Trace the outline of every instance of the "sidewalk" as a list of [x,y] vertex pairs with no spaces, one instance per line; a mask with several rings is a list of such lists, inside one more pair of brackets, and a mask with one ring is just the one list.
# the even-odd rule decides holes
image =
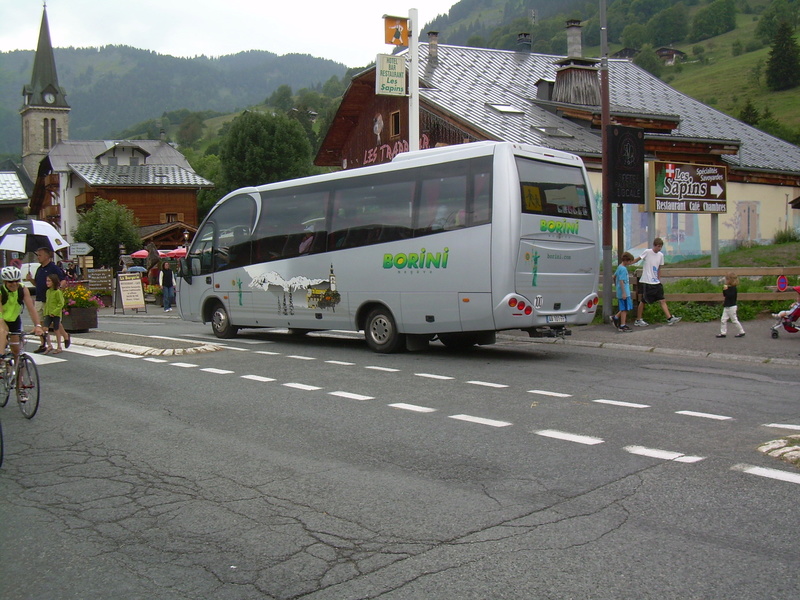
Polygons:
[[[503,331],[498,336],[540,344],[559,344],[601,348],[613,351],[630,351],[698,357],[732,361],[775,364],[800,367],[800,332],[794,334],[781,330],[778,339],[772,339],[770,329],[775,322],[771,317],[742,322],[746,332],[745,338],[735,338],[736,329],[729,323],[728,337],[721,339],[715,337],[719,332],[719,321],[696,323],[683,321],[671,326],[662,323],[651,323],[647,328],[633,327],[631,333],[620,333],[611,325],[592,325],[572,328],[572,335],[565,338],[529,338],[526,333],[519,331]],[[119,309],[115,315],[112,307],[100,309],[101,326],[87,334],[77,334],[75,340],[83,338],[113,342],[118,335],[121,344],[149,345],[160,350],[174,349],[176,353],[196,352],[197,343],[146,338],[133,339],[138,336],[113,333],[113,318],[180,320],[177,308],[166,314],[160,306],[148,305],[148,313],[126,310],[124,315]]]
[[607,349],[646,352],[739,361],[800,366],[800,332],[794,334],[781,330],[778,340],[772,338],[770,329],[775,322],[771,317],[741,322],[747,334],[742,338],[735,338],[736,329],[729,322],[727,338],[716,338],[720,324],[717,320],[705,323],[681,322],[671,326],[661,323],[652,323],[647,327],[633,327],[631,333],[620,333],[611,325],[594,325],[572,328],[573,334],[562,341],[545,338],[531,338],[535,343],[549,343],[598,347]]

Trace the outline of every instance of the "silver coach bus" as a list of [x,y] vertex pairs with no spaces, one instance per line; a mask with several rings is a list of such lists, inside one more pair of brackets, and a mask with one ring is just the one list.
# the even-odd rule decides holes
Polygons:
[[370,350],[383,353],[422,348],[437,338],[449,348],[494,343],[497,331],[519,329],[534,335],[564,335],[568,325],[590,324],[597,309],[597,285],[600,260],[597,220],[590,184],[582,161],[576,156],[547,149],[503,142],[480,142],[400,154],[390,163],[238,190],[219,200],[201,225],[180,268],[178,303],[183,319],[211,324],[214,334],[222,339],[232,337],[242,328],[288,328],[298,333],[319,330],[363,330]]

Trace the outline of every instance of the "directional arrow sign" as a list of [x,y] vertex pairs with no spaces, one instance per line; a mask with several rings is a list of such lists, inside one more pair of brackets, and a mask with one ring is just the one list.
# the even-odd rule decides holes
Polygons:
[[651,190],[653,190],[654,204],[653,208],[655,212],[674,213],[678,212],[711,214],[727,212],[727,171],[725,166],[665,162],[655,161],[651,169]]
[[89,243],[81,242],[69,244],[70,255],[84,256],[92,252],[93,247],[88,244]]

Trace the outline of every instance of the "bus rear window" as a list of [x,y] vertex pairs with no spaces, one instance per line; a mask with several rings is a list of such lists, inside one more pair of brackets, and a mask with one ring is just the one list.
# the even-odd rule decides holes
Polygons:
[[578,168],[515,157],[520,180],[522,204],[521,209],[523,213],[565,217],[590,220],[592,217],[590,200],[581,170]]

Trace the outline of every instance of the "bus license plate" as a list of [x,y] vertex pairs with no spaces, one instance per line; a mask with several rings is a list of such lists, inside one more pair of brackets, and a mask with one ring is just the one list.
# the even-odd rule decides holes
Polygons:
[[565,323],[566,321],[566,316],[564,315],[547,315],[546,318],[546,322],[551,323]]

